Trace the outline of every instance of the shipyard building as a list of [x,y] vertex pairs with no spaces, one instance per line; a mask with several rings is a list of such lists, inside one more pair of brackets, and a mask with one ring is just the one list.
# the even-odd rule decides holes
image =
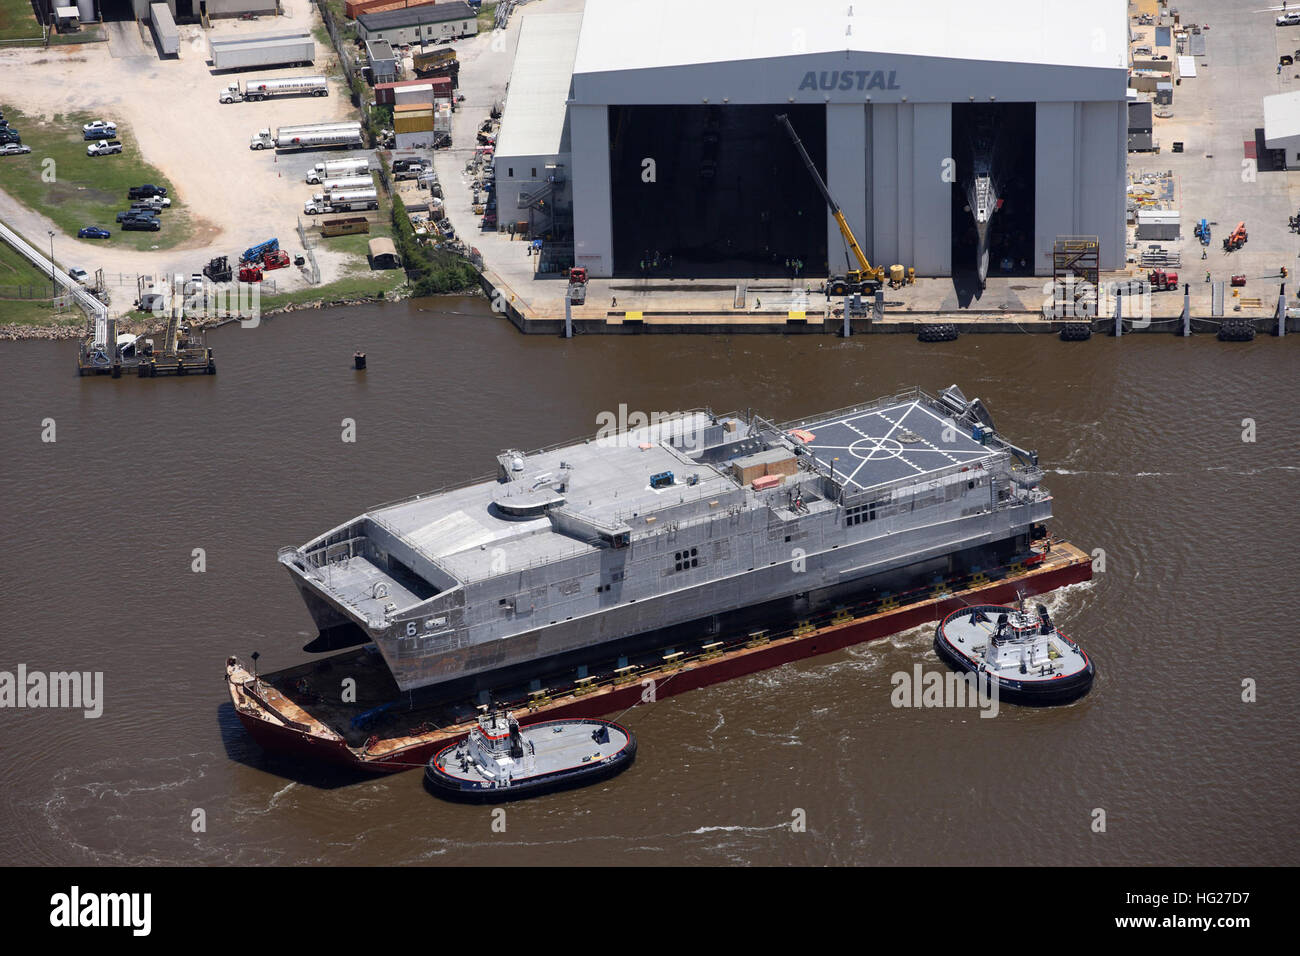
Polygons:
[[[872,263],[912,265],[920,276],[946,276],[974,266],[977,241],[965,187],[973,164],[987,153],[1000,201],[993,219],[990,274],[1050,275],[1052,246],[1057,236],[1096,236],[1104,270],[1125,260],[1128,34],[1126,0],[944,0],[909,6],[878,0],[807,0],[799,5],[780,0],[588,0],[582,19],[533,14],[522,28],[495,160],[502,222],[571,218],[575,263],[596,276],[640,276],[647,260],[670,264],[673,276],[784,276],[788,259],[802,260],[807,275],[854,266],[834,220],[777,115],[787,114]],[[576,30],[568,44],[555,34]]]

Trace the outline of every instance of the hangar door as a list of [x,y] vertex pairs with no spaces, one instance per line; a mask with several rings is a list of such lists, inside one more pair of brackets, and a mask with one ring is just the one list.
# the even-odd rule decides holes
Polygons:
[[823,105],[609,106],[611,195],[614,275],[637,277],[738,277],[787,276],[786,259],[802,259],[805,274],[824,273],[827,248],[825,203],[775,115],[786,112],[824,177],[826,166],[826,119]]

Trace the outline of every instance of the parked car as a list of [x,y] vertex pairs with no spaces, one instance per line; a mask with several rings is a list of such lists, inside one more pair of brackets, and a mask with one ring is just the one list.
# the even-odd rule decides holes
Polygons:
[[78,238],[95,239],[100,239],[109,238],[111,234],[110,230],[95,226],[88,226],[80,229],[77,235]]
[[113,121],[99,120],[95,120],[83,126],[83,133],[87,134],[99,132],[107,132],[110,137],[116,135],[117,126]]
[[83,133],[83,139],[88,141],[110,139],[116,137],[116,131],[102,128],[94,130],[90,130]]
[[102,155],[114,154],[122,152],[122,143],[117,140],[103,140],[89,144],[86,149],[87,155],[92,157]]
[[1276,18],[1276,26],[1287,26],[1300,24],[1300,12],[1290,12],[1281,15]]
[[84,280],[89,276],[85,269],[73,268],[68,270],[68,276],[75,281],[79,283],[84,283]]
[[155,196],[166,197],[168,193],[167,188],[149,184],[130,187],[128,191],[128,199],[134,200],[147,198]]
[[9,126],[0,127],[0,144],[17,143],[21,143],[21,137],[17,130]]
[[31,152],[31,147],[20,143],[10,142],[0,145],[0,155],[13,155],[26,154]]
[[116,220],[118,223],[122,223],[129,219],[135,218],[152,219],[157,219],[156,212],[144,210],[131,209],[117,213]]
[[161,227],[161,221],[155,217],[143,216],[138,216],[134,217],[129,217],[122,220],[122,229],[136,231],[158,231]]
[[144,208],[162,209],[170,207],[171,203],[171,199],[165,196],[159,195],[140,198],[133,200],[132,205]]

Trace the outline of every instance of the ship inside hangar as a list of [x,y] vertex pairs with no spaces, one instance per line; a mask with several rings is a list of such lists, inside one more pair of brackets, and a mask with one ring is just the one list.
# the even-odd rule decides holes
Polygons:
[[[905,265],[919,276],[952,276],[959,285],[986,275],[1050,276],[1052,244],[1061,236],[1097,237],[1101,269],[1117,269],[1124,259],[1128,81],[1126,4],[1121,0],[1044,7],[1036,0],[1008,0],[990,17],[986,5],[950,0],[910,8],[869,0],[853,5],[817,0],[795,6],[774,0],[720,0],[704,5],[676,0],[590,0],[581,16],[523,28],[496,152],[498,202],[555,243],[571,244],[573,263],[595,277],[743,278],[792,275],[791,260],[809,280],[859,267],[834,213],[837,207],[866,257],[876,266]],[[787,113],[831,197],[829,203],[775,118]]]

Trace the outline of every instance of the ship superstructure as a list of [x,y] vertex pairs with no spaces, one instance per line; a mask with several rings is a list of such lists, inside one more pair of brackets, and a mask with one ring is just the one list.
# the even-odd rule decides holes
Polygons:
[[936,398],[917,390],[779,426],[755,414],[717,415],[706,409],[677,414],[645,427],[531,452],[508,450],[497,457],[497,476],[378,507],[281,556],[321,630],[351,628],[376,645],[402,691],[535,667],[543,661],[608,651],[647,635],[714,626],[748,609],[782,603],[812,607],[858,588],[882,586],[1028,551],[1032,527],[1052,516],[1036,455],[1002,439],[979,399],[969,400],[954,385]]

